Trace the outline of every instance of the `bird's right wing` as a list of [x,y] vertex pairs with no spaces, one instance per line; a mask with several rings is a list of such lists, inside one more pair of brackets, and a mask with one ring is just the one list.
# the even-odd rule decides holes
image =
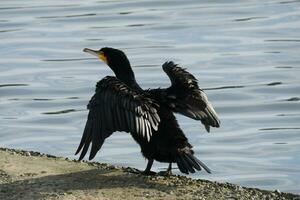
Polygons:
[[103,144],[105,139],[111,135],[114,131],[121,131],[130,132],[147,141],[149,141],[152,135],[153,130],[157,130],[160,119],[157,113],[159,105],[153,100],[147,97],[141,92],[134,91],[125,85],[125,84],[115,77],[108,76],[97,83],[96,92],[89,102],[88,106],[89,112],[88,117],[82,138],[76,153],[77,155],[81,150],[81,154],[79,160],[83,159],[91,143],[92,143],[89,159],[93,159]]
[[172,62],[167,62],[162,65],[163,69],[169,77],[172,84],[169,88],[165,89],[157,89],[152,92],[157,92],[160,97],[161,101],[165,103],[170,109],[181,114],[196,120],[200,120],[205,127],[209,133],[210,127],[220,127],[220,121],[217,114],[209,100],[203,90],[199,88],[197,80],[192,74]]

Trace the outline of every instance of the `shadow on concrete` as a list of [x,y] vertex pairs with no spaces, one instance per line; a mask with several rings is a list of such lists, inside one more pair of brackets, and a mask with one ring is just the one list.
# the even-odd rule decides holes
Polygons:
[[78,172],[56,175],[51,175],[35,178],[28,178],[25,180],[15,181],[10,183],[6,183],[0,184],[0,199],[44,199],[48,197],[56,197],[64,193],[69,193],[73,190],[84,190],[112,188],[125,188],[130,187],[144,188],[167,192],[169,188],[165,185],[157,183],[151,183],[146,179],[141,176],[129,174],[124,173],[124,174],[115,175],[110,171],[99,169],[93,169],[91,170],[82,171]]

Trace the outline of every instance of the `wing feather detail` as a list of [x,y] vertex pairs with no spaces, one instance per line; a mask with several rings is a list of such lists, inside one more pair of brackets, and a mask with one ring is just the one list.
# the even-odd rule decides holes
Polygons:
[[196,120],[200,120],[205,127],[208,132],[210,131],[210,127],[220,127],[220,121],[216,112],[203,90],[199,88],[197,79],[191,74],[184,69],[180,67],[172,62],[165,62],[162,67],[171,80],[172,86],[164,90],[160,89],[156,89],[157,92],[159,90],[162,101],[168,105],[170,109],[181,114]]
[[116,131],[122,131],[129,132],[149,142],[153,134],[158,128],[160,119],[157,113],[160,106],[156,102],[141,91],[135,91],[130,88],[121,81],[115,77],[108,76],[97,83],[95,92],[88,105],[89,112],[88,117],[82,138],[77,150],[76,153],[77,155],[81,150],[81,154],[79,160],[83,159],[91,143],[92,143],[89,159],[93,159],[102,146],[106,138]]

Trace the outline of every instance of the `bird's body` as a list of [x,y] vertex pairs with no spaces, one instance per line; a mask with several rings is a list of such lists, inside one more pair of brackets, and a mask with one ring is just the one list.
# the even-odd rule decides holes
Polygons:
[[219,120],[216,113],[207,98],[205,94],[198,86],[196,78],[192,75],[172,62],[167,62],[163,65],[163,69],[167,74],[173,84],[168,88],[162,89],[153,89],[143,90],[137,83],[129,62],[126,56],[122,51],[115,49],[106,47],[98,51],[87,49],[85,51],[97,56],[109,65],[116,75],[116,77],[108,76],[98,82],[96,88],[96,92],[90,101],[88,108],[90,110],[84,132],[79,146],[76,153],[81,151],[80,160],[84,157],[91,143],[90,160],[94,157],[101,147],[105,139],[111,135],[114,131],[122,131],[129,132],[137,143],[140,145],[143,156],[149,161],[144,173],[149,175],[151,167],[154,160],[161,162],[170,163],[167,173],[171,171],[171,163],[177,163],[179,170],[184,173],[192,173],[203,168],[210,173],[210,170],[199,160],[194,155],[192,148],[183,132],[180,128],[173,112],[177,112],[194,119],[199,120],[204,124],[207,131],[209,131],[210,126],[219,127]]
[[149,160],[156,160],[162,162],[172,163],[176,162],[176,157],[178,153],[177,150],[182,149],[186,147],[191,148],[191,146],[188,142],[184,134],[180,128],[174,115],[169,109],[161,105],[158,111],[158,114],[161,120],[157,131],[154,131],[150,141],[149,142],[140,138],[133,134],[132,135],[136,142],[140,145],[143,156]]

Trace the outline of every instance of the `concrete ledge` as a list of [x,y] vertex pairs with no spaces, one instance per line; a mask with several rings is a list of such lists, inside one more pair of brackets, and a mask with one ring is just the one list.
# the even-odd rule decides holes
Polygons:
[[143,176],[131,173],[135,169],[125,168],[120,168],[105,164],[90,162],[80,162],[61,157],[57,157],[36,152],[17,150],[4,148],[0,148],[0,199],[3,200],[29,199],[27,200],[42,199],[66,199],[70,200],[81,199],[97,199],[101,200],[114,199],[130,200],[141,199],[203,199],[207,200],[226,199],[260,199],[258,200],[267,199],[300,199],[300,195],[288,193],[283,193],[278,191],[274,192],[251,188],[247,188],[228,183],[218,183],[205,180],[196,180],[188,178],[184,176],[172,176],[168,177],[156,176]]

